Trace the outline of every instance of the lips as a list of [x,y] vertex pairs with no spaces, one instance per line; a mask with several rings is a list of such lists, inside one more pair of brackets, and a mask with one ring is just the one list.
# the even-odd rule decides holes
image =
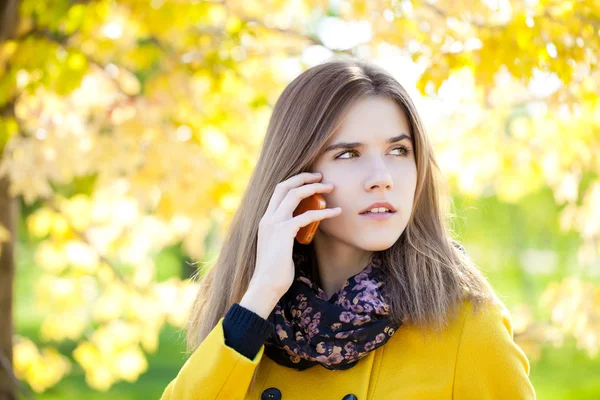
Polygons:
[[388,202],[376,202],[363,209],[363,210],[358,213],[363,214],[368,213],[371,209],[375,208],[379,208],[381,207],[386,208],[392,212],[390,213],[392,213],[396,212],[396,208],[391,204]]
[[363,219],[372,220],[390,220],[395,217],[393,212],[371,213],[368,212],[360,215]]

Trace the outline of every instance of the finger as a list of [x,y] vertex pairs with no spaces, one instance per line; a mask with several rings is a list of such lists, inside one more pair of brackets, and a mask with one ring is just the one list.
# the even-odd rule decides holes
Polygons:
[[316,193],[322,193],[329,192],[333,189],[333,185],[321,183],[313,183],[290,190],[273,216],[275,219],[280,221],[288,219],[292,216],[293,212],[302,200]]
[[341,212],[341,207],[336,207],[334,208],[329,208],[321,210],[311,210],[306,212],[291,219],[290,222],[294,228],[296,232],[303,227],[309,225],[310,223],[339,215]]
[[322,175],[318,175],[308,172],[297,174],[288,179],[283,181],[276,186],[271,198],[264,216],[272,216],[279,207],[281,203],[291,189],[304,185],[306,183],[316,182],[322,179]]

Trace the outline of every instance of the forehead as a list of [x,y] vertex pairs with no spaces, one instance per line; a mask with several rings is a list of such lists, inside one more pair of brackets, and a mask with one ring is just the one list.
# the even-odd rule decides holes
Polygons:
[[354,102],[348,109],[332,137],[332,142],[340,139],[357,141],[361,139],[376,138],[387,139],[390,137],[403,133],[410,134],[410,126],[407,118],[401,107],[393,100],[387,97],[375,96],[361,98]]

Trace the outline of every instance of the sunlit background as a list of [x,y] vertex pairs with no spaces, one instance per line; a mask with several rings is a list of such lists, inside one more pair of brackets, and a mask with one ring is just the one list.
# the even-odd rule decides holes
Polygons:
[[185,362],[183,329],[196,288],[189,279],[201,265],[211,266],[255,164],[272,107],[286,84],[307,68],[342,54],[366,58],[386,68],[407,88],[422,115],[453,197],[453,230],[511,312],[517,341],[531,361],[531,379],[540,399],[600,399],[600,129],[600,2],[593,0],[430,0],[359,0],[67,1],[9,0],[0,3],[0,271],[0,392],[16,383],[19,397],[43,399],[157,399]]

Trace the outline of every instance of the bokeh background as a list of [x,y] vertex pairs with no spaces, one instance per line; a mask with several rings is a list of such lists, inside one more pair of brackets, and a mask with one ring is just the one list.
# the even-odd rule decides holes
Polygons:
[[196,286],[190,278],[202,267],[209,268],[254,167],[272,107],[286,84],[302,71],[328,59],[348,55],[371,60],[389,70],[408,89],[424,119],[452,194],[454,233],[490,281],[513,315],[515,339],[531,359],[531,378],[540,399],[600,399],[600,147],[600,2],[593,0],[298,0],[122,1],[6,0],[0,2],[0,328],[0,392],[18,382],[19,398],[56,399],[156,399],[186,360],[183,329]]

